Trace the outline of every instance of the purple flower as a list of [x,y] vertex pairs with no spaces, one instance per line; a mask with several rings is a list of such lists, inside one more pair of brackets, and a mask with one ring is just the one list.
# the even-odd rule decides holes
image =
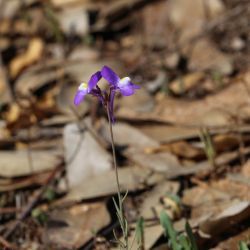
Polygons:
[[104,66],[101,71],[101,73],[102,77],[108,81],[111,85],[115,91],[120,91],[123,96],[129,96],[133,94],[134,94],[135,90],[140,88],[139,86],[132,83],[130,78],[129,77],[125,77],[121,79],[119,77],[112,69],[107,66]]
[[101,73],[102,72],[98,71],[96,73],[91,76],[90,80],[86,83],[84,82],[79,85],[78,90],[76,94],[74,99],[74,103],[75,105],[79,105],[84,99],[85,95],[90,94],[91,94],[100,98],[101,102],[102,100],[103,102],[101,92],[99,88],[97,88],[97,84],[100,79],[102,78]]
[[[114,100],[116,92],[118,91],[124,96],[129,96],[134,94],[135,90],[140,88],[139,86],[132,83],[129,77],[125,77],[121,79],[119,77],[112,69],[107,66],[104,66],[101,71],[102,72],[98,71],[92,75],[88,83],[81,83],[78,89],[74,99],[74,104],[79,105],[84,99],[87,94],[90,94],[97,97],[101,101],[102,105],[106,108],[112,122],[113,123],[115,122],[114,113],[113,115],[114,105]],[[109,82],[109,93],[101,90],[97,84],[102,77]]]
[[116,92],[116,91],[120,91],[120,93],[124,96],[129,96],[133,94],[134,94],[135,90],[140,88],[139,86],[132,83],[129,77],[125,77],[121,79],[119,77],[112,69],[107,66],[103,66],[101,73],[102,77],[108,81],[111,86],[108,105],[109,113],[113,124],[115,122],[114,115],[113,116],[114,104],[114,100]]

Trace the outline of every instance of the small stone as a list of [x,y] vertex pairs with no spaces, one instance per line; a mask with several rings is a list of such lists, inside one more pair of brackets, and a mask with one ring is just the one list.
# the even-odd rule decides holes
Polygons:
[[168,68],[173,69],[175,69],[177,66],[180,60],[180,56],[179,53],[174,53],[167,55],[167,56],[165,60],[165,64]]
[[232,39],[231,44],[231,48],[236,51],[240,51],[240,50],[244,49],[245,45],[245,44],[244,40],[239,37],[236,37]]

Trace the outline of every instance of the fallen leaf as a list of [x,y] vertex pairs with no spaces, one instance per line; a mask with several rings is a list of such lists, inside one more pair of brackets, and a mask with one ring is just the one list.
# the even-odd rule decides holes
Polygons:
[[58,14],[57,12],[57,18],[62,29],[64,33],[69,35],[72,34],[85,35],[88,33],[89,27],[89,18],[88,13],[85,7],[83,6],[77,6],[75,7],[70,7],[62,9]]
[[10,74],[12,78],[14,78],[25,68],[30,65],[31,65],[36,62],[41,58],[44,48],[44,44],[42,40],[39,38],[33,38],[29,43],[27,50],[22,54],[13,59],[10,64]]
[[[60,200],[59,200],[54,204],[61,204],[71,202],[79,201],[89,199],[94,199],[100,197],[112,195],[117,193],[117,186],[115,178],[115,170],[110,170],[100,175],[93,176],[91,179],[87,179],[83,182],[72,188],[70,190],[66,196]],[[153,185],[158,182],[164,178],[161,174],[155,173],[150,170],[142,170],[142,168],[136,167],[126,167],[118,170],[121,190],[122,192],[140,190],[144,189],[145,187]]]
[[[232,174],[228,174],[227,178],[222,179],[211,183],[211,187],[216,189],[220,191],[228,193],[231,197],[236,197],[242,200],[250,200],[250,196],[249,189],[250,182],[249,178],[246,178],[244,182],[244,176],[239,175],[231,173]],[[239,178],[238,179],[235,177],[239,176]]]
[[213,250],[228,250],[237,249],[239,245],[239,242],[242,241],[248,242],[250,233],[250,228],[247,229],[239,233],[237,230],[237,235],[231,236],[229,236],[226,240],[222,240]]
[[[141,132],[140,130],[128,124],[120,122],[117,122],[113,127],[113,129],[115,144],[121,146],[133,146],[138,147],[157,146],[158,144],[158,142],[157,142]],[[102,127],[100,128],[100,132],[101,134],[105,139],[111,143],[111,140],[109,132],[109,127],[107,122],[103,120],[102,123]]]
[[247,201],[240,201],[242,202],[237,202],[226,209],[216,216],[212,217],[205,221],[200,224],[200,229],[206,234],[210,235],[214,235],[218,234],[222,232],[229,227],[234,227],[232,226],[236,225],[241,222],[250,217],[250,203]]
[[225,6],[222,0],[209,0],[204,4],[206,4],[205,7],[207,8],[208,14],[210,19],[216,17],[217,17],[223,14],[226,10]]
[[117,101],[118,105],[122,107],[126,107],[126,109],[132,110],[136,112],[147,114],[149,112],[153,111],[153,110],[155,106],[155,102],[154,100],[144,88],[141,88],[140,91],[137,91],[136,95],[133,95],[125,98],[121,98],[121,99]]
[[203,72],[194,72],[179,78],[180,79],[175,80],[169,84],[170,86],[171,91],[176,94],[182,94],[196,86],[205,78],[205,73]]
[[100,146],[96,140],[89,131],[80,132],[77,124],[67,124],[64,129],[64,139],[65,155],[67,166],[67,176],[70,187],[72,187],[78,184],[83,182],[87,179],[96,175],[102,174],[112,168],[112,160],[111,156],[105,149]]
[[248,160],[243,166],[241,171],[244,176],[250,178],[250,160]]
[[73,249],[78,249],[90,240],[93,236],[93,234],[109,224],[110,222],[110,216],[108,212],[105,204],[101,203],[93,203],[91,204],[83,204],[75,205],[67,209],[57,210],[49,214],[49,218],[48,225],[44,233],[44,238],[47,239],[49,244],[59,246],[60,248]]
[[203,186],[198,186],[190,189],[188,189],[184,191],[184,195],[182,199],[183,204],[191,207],[191,218],[194,219],[203,218],[206,214],[206,216],[210,217],[219,213],[220,212],[229,205],[231,204],[231,196],[224,192],[216,189],[212,189],[211,187],[207,186],[201,187]]
[[[158,1],[153,4],[144,7],[142,11],[143,38],[144,42],[148,47],[153,48],[161,48],[166,46],[167,42],[167,35],[169,30],[168,27],[168,15],[165,14],[168,12],[168,2],[164,1]],[[157,13],[157,15],[154,14]]]
[[160,143],[169,143],[181,140],[192,139],[199,137],[200,130],[195,128],[184,127],[167,125],[163,124],[159,125],[155,124],[146,125],[148,124],[143,124],[137,127],[140,131],[149,137]]
[[1,2],[1,6],[2,12],[3,13],[2,18],[10,19],[14,17],[20,8],[22,3],[21,2],[17,0],[14,0],[9,2]]
[[[155,147],[159,146],[159,143],[148,137],[142,133],[137,129],[124,123],[117,123],[114,127],[113,131],[114,133],[115,143],[122,146],[130,146],[122,152],[128,159],[141,167],[151,169],[157,171],[164,172],[168,175],[172,176],[176,174],[181,167],[177,159],[174,155],[167,152],[162,153],[148,154],[146,150],[148,146],[149,147]],[[110,137],[108,137],[108,126],[106,123],[103,127],[103,133],[106,138],[110,141]]]
[[9,110],[5,113],[3,113],[4,118],[5,120],[8,124],[13,123],[17,121],[21,115],[21,110],[20,106],[16,103],[12,103],[9,108]]
[[131,147],[127,149],[124,153],[131,161],[144,168],[145,168],[160,172],[165,173],[165,175],[171,178],[178,176],[180,174],[182,167],[179,162],[177,158],[174,155],[167,152],[150,154],[146,153],[144,149],[141,148]]
[[154,219],[156,216],[159,217],[159,214],[157,214],[158,211],[163,209],[167,210],[171,218],[174,218],[174,211],[170,210],[172,209],[166,209],[162,203],[162,199],[168,195],[170,194],[175,195],[177,195],[177,193],[180,187],[178,183],[176,182],[164,181],[164,182],[157,184],[153,189],[148,192],[144,193],[143,198],[143,200],[139,207],[139,211],[140,215],[141,216],[146,220]]
[[219,0],[211,0],[204,2],[201,0],[187,0],[185,1],[179,0],[175,1],[170,1],[169,6],[169,12],[168,12],[170,20],[174,26],[180,33],[179,42],[182,46],[180,46],[182,53],[186,55],[190,58],[188,66],[190,70],[200,71],[205,70],[215,70],[223,74],[230,74],[233,70],[233,66],[230,58],[227,54],[223,53],[217,49],[215,45],[206,37],[202,37],[198,39],[194,39],[204,32],[204,28],[207,24],[208,18],[213,19],[221,15],[225,12],[225,8],[223,2]]
[[2,67],[1,57],[0,59],[0,101],[1,99],[0,104],[1,106],[3,103],[7,103],[12,101],[13,100],[9,83],[7,80],[7,76],[4,67]]
[[[217,135],[213,138],[213,142],[216,152],[220,152],[229,150],[238,146],[239,146],[240,143],[240,139],[239,135],[233,134],[220,134],[222,135]],[[249,139],[245,135],[243,141]]]
[[61,7],[61,8],[73,5],[78,4],[82,5],[87,3],[91,1],[92,0],[51,0],[51,2],[53,5],[53,6],[57,7]]
[[[241,77],[245,82],[244,84],[242,80],[233,79],[230,85],[225,88],[221,91],[213,95],[209,95],[201,100],[188,101],[164,96],[159,97],[158,103],[153,111],[141,112],[138,110],[130,108],[129,109],[125,106],[120,107],[116,114],[120,118],[127,119],[131,119],[139,121],[156,121],[181,125],[200,126],[227,126],[235,124],[234,117],[237,117],[242,120],[247,120],[250,115],[249,100],[249,96],[246,90],[250,85],[250,73],[248,72]],[[233,98],[234,102],[231,102]]]
[[0,180],[0,192],[4,192],[11,191],[19,189],[21,189],[36,185],[40,186],[43,185],[51,174],[49,171],[49,173],[45,172],[47,173],[40,173],[33,175],[21,178],[10,179],[6,179],[6,178],[1,182]]
[[[229,56],[221,52],[217,49],[213,43],[206,38],[201,38],[203,39],[200,39],[192,45],[192,53],[190,58],[189,69],[192,70],[202,71],[209,70],[213,70],[220,73],[224,75],[228,75],[232,73],[234,68],[233,67],[232,61]],[[203,52],[206,51],[206,53]]]
[[187,1],[179,0],[171,0],[169,3],[169,11],[168,9],[169,18],[171,22],[180,33],[180,42],[186,41],[196,35],[202,30],[203,24],[207,20],[205,19],[204,6],[202,0],[185,0]]
[[59,157],[61,153],[57,150],[36,150],[38,151],[32,150],[30,153],[30,162],[29,159],[28,150],[17,150],[15,151],[0,151],[0,156],[1,160],[0,165],[0,176],[5,177],[19,177],[32,174],[38,173],[44,171],[50,170],[57,167],[61,161]]
[[163,152],[169,152],[180,157],[186,158],[189,159],[194,159],[198,160],[204,158],[205,156],[204,150],[200,148],[194,146],[185,141],[178,141],[180,142],[175,142],[173,143],[160,145],[159,147],[152,148],[148,148],[147,151],[152,153]]

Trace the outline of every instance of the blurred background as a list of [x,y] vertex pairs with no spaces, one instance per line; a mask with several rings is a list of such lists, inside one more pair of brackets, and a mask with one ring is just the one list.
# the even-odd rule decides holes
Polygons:
[[158,217],[161,210],[165,210],[173,221],[177,232],[183,232],[186,218],[190,221],[200,249],[214,249],[218,250],[237,249],[238,243],[249,236],[250,206],[249,200],[250,166],[248,159],[250,152],[250,0],[0,0],[0,249],[116,249],[115,244],[111,242],[113,229],[119,230],[111,196],[116,195],[116,188],[109,133],[105,111],[97,100],[89,96],[78,108],[73,105],[74,96],[80,83],[88,81],[91,75],[106,65],[112,68],[121,77],[128,76],[142,88],[130,97],[117,96],[115,103],[116,123],[114,127],[115,140],[122,190],[130,192],[125,204],[125,212],[129,222],[132,236],[138,217],[144,216],[144,249],[168,249]]

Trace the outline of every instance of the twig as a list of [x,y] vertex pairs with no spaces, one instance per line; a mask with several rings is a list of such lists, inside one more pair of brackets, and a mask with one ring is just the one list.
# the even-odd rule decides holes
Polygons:
[[31,144],[31,129],[32,128],[28,127],[28,136],[27,151],[28,161],[31,174],[33,174],[34,170],[32,157]]
[[20,215],[19,217],[11,227],[5,232],[4,237],[7,240],[16,229],[23,220],[29,215],[31,211],[40,199],[45,191],[46,191],[48,185],[49,185],[56,175],[58,171],[62,169],[63,164],[61,163],[54,169],[48,177],[44,185],[38,190],[37,191],[34,196],[28,204],[24,210]]
[[[1,245],[5,248],[3,249],[17,250],[17,247],[14,245],[8,242],[7,240],[0,236],[0,247]],[[1,247],[0,249],[2,249]]]
[[8,101],[13,101],[14,99],[13,91],[12,91],[10,83],[6,73],[6,71],[3,64],[2,53],[1,48],[0,50],[0,71],[2,71],[2,74],[4,79],[3,79],[4,81],[7,93],[7,96],[6,97],[10,100]]
[[83,130],[80,123],[82,122],[84,126],[89,132],[92,136],[97,142],[97,143],[105,149],[109,148],[108,147],[108,143],[105,142],[105,140],[101,139],[100,136],[97,135],[96,131],[93,130],[87,123],[83,118],[82,120],[80,116],[74,107],[70,106],[70,108],[77,119],[78,123],[79,131],[82,131]]
[[12,213],[21,212],[21,209],[20,208],[12,207],[1,207],[0,210],[0,215],[4,214],[8,214]]

